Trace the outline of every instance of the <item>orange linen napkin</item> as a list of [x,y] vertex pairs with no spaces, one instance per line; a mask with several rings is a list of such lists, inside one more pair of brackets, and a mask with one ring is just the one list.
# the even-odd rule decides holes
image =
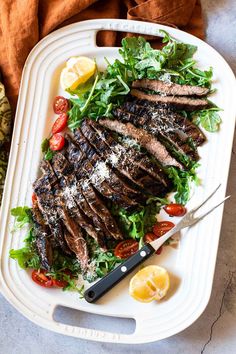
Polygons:
[[[148,21],[175,26],[194,34],[202,38],[204,36],[200,2],[196,0],[98,0],[0,0],[0,68],[3,74],[7,94],[14,110],[16,104],[22,71],[26,58],[31,50],[39,40],[54,30],[63,26],[76,22],[89,19],[106,18],[127,18],[131,20],[135,20]],[[118,38],[114,32],[102,32],[98,39],[100,45],[110,46],[115,45]]]

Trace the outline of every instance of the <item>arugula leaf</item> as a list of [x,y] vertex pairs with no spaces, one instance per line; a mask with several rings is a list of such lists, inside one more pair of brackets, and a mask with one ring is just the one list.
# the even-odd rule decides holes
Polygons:
[[15,217],[14,227],[12,231],[15,231],[20,229],[26,225],[32,222],[32,220],[29,212],[30,210],[30,208],[26,206],[22,207],[18,207],[11,209],[11,215]]
[[55,153],[55,152],[50,149],[49,144],[49,139],[46,138],[42,141],[41,146],[41,150],[44,154],[45,161],[46,160],[51,160],[53,157]]
[[[198,48],[195,46],[180,42],[171,37],[167,32],[161,31],[164,35],[163,42],[167,44],[161,50],[153,49],[149,43],[142,37],[127,37],[122,40],[122,47],[119,51],[123,61],[116,59],[112,64],[105,58],[107,64],[107,68],[103,73],[97,71],[95,76],[87,83],[69,92],[75,97],[70,99],[71,107],[69,114],[68,126],[72,131],[79,126],[84,118],[88,117],[95,120],[101,116],[112,117],[112,109],[122,104],[126,96],[129,92],[133,80],[145,78],[154,79],[163,79],[167,74],[172,81],[181,84],[205,86],[210,88],[212,77],[212,69],[202,71],[195,67],[196,62],[192,57]],[[50,153],[46,158],[51,158]]]
[[24,269],[29,268],[37,269],[40,268],[40,261],[38,255],[31,250],[27,247],[23,247],[23,248],[17,250],[11,249],[9,253],[10,258],[17,260],[20,267]]
[[218,113],[217,112],[222,110],[217,107],[213,107],[215,108],[211,108],[203,110],[196,111],[191,114],[191,117],[192,119],[195,124],[200,125],[206,130],[210,132],[215,132],[219,130],[221,119]]
[[200,182],[196,174],[196,170],[199,165],[198,163],[194,163],[190,169],[191,170],[180,170],[174,167],[168,167],[166,170],[170,179],[172,180],[177,192],[176,192],[174,197],[177,203],[184,204],[186,204],[189,199],[190,199],[191,187],[192,182],[194,182],[198,185]]
[[152,226],[156,223],[156,216],[159,212],[162,205],[168,204],[167,200],[163,198],[151,197],[146,201],[146,205],[139,210],[132,213],[128,212],[122,208],[118,208],[113,206],[111,210],[114,216],[116,216],[118,223],[123,231],[128,237],[139,240],[142,239],[145,234],[149,231],[151,231]]
[[187,59],[192,58],[197,49],[197,47],[196,46],[180,42],[176,40],[172,37],[165,31],[160,29],[160,33],[164,33],[163,43],[168,43],[164,46],[162,50],[162,54],[166,57],[166,66],[170,68],[175,66],[179,64],[179,62]]

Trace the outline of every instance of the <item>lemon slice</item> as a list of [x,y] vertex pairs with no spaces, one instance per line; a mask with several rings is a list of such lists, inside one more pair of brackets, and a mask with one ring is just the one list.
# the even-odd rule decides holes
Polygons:
[[62,70],[60,78],[60,82],[61,86],[64,90],[68,89],[72,90],[76,89],[78,85],[85,83],[90,77],[94,75],[96,69],[96,65],[94,61],[87,57],[78,56],[80,57],[71,57],[66,63],[66,67]]
[[136,273],[130,282],[129,288],[129,292],[132,297],[137,300],[141,302],[150,302],[154,300],[160,300],[166,295],[169,288],[170,282],[168,272],[163,268],[155,265],[151,265],[145,267]]

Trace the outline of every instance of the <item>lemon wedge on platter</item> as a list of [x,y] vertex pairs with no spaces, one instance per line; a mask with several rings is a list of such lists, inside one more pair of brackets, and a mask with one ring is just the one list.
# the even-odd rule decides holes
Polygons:
[[167,294],[170,284],[169,274],[168,274],[167,270],[159,266],[155,265],[151,265],[145,267],[136,273],[132,278],[130,282],[129,289],[129,294],[136,300],[143,302],[150,302],[154,300],[160,300]]
[[62,69],[62,71],[60,77],[60,84],[62,88],[62,89],[66,90],[67,89],[72,90],[76,89],[78,85],[85,83],[87,80],[93,76],[96,70],[96,65],[95,61],[87,57],[79,56],[77,57],[71,57],[66,63],[66,67]]

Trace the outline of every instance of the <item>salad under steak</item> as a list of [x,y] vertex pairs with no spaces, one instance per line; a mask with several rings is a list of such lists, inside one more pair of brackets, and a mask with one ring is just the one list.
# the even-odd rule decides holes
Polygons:
[[[18,207],[12,210],[12,215],[16,217],[16,229],[29,223],[30,229],[23,248],[19,250],[11,250],[10,256],[18,260],[20,267],[33,269],[32,279],[39,284],[45,286],[57,286],[69,289],[83,291],[76,284],[78,276],[82,275],[85,280],[92,281],[103,276],[135,251],[145,242],[149,242],[162,235],[175,225],[169,221],[157,221],[157,215],[162,207],[171,216],[182,216],[186,211],[184,205],[189,199],[192,180],[198,182],[196,174],[199,158],[198,149],[207,139],[199,125],[209,131],[218,131],[220,120],[217,107],[207,98],[212,92],[211,86],[212,70],[202,71],[196,68],[193,56],[197,48],[177,41],[166,33],[163,41],[167,44],[160,50],[155,50],[142,37],[124,39],[120,53],[124,61],[116,59],[114,63],[108,63],[105,73],[94,69],[90,58],[89,67],[90,77],[72,84],[63,87],[71,94],[70,99],[58,96],[54,103],[54,112],[59,115],[53,126],[51,138],[43,140],[42,149],[44,156],[40,166],[42,174],[33,184],[32,207]],[[174,192],[175,203],[171,203],[167,198],[170,192]],[[67,74],[67,69],[63,69],[63,81]],[[70,58],[71,63],[77,60]],[[83,56],[83,66],[86,61]]]

